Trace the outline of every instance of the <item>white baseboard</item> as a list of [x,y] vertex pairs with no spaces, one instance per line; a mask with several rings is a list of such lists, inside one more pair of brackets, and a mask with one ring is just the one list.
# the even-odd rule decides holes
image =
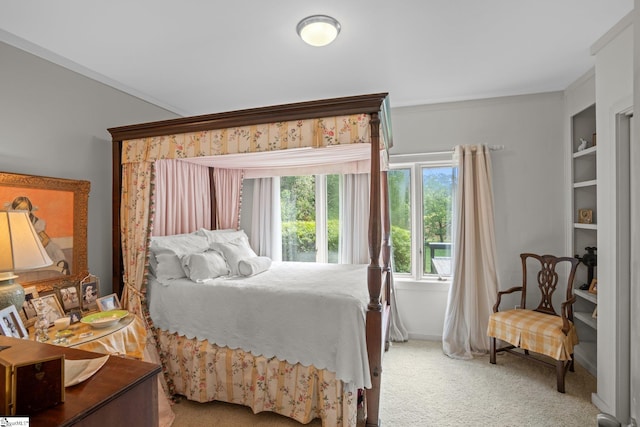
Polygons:
[[613,413],[613,409],[608,406],[598,395],[597,393],[592,393],[591,398],[592,403],[602,412],[611,414]]
[[442,336],[432,335],[428,335],[416,333],[413,333],[409,332],[409,339],[415,340],[436,341],[440,341],[442,340]]

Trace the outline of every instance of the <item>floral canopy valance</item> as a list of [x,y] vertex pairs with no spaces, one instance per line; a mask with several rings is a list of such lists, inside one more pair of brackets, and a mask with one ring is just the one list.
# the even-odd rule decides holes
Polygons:
[[174,159],[244,153],[250,153],[309,147],[317,148],[336,145],[371,142],[370,114],[357,114],[345,116],[289,121],[210,130],[129,140],[123,141],[122,163],[153,162],[160,159]]

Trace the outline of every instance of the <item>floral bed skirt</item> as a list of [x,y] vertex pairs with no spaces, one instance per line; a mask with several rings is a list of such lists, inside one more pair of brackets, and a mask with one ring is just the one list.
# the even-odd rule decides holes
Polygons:
[[198,402],[220,401],[248,406],[256,413],[263,411],[274,412],[307,424],[315,418],[320,418],[324,427],[356,426],[357,416],[357,389],[337,379],[333,372],[299,364],[291,364],[277,359],[254,355],[239,349],[235,350],[210,344],[207,340],[201,341],[159,330],[157,336],[165,368],[174,393]]

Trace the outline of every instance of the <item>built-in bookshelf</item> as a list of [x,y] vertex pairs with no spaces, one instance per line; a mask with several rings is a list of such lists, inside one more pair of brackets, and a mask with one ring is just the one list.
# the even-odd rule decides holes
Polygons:
[[[595,104],[571,116],[571,147],[572,159],[571,163],[572,173],[571,193],[572,197],[572,243],[573,255],[581,257],[587,253],[587,248],[597,248],[597,176],[596,172],[597,150],[596,117]],[[575,347],[575,356],[577,361],[596,376],[597,369],[597,294],[589,291],[590,282],[597,278],[597,267],[590,269],[582,262],[578,269],[574,286],[574,293],[577,299],[574,305],[574,320],[578,333],[580,344]]]

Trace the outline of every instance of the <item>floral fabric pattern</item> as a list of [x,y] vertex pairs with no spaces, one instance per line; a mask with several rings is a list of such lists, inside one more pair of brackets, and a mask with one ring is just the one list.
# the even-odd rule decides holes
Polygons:
[[124,327],[114,332],[96,339],[80,344],[72,346],[74,348],[105,354],[116,355],[142,360],[147,338],[147,332],[141,318],[135,315],[132,321]]
[[293,365],[275,358],[257,357],[240,349],[235,350],[210,344],[208,341],[200,341],[164,331],[157,331],[158,342],[166,358],[164,362],[176,393],[198,402],[221,401],[249,406],[256,413],[263,411],[275,412],[306,424],[315,418],[320,418],[324,427],[356,426],[357,418],[357,389],[337,379],[332,372],[298,364]]
[[366,114],[274,123],[162,136],[123,141],[122,163],[151,162],[161,159],[172,159],[279,150],[292,148],[319,147],[343,144],[364,143],[371,143],[370,116]]

